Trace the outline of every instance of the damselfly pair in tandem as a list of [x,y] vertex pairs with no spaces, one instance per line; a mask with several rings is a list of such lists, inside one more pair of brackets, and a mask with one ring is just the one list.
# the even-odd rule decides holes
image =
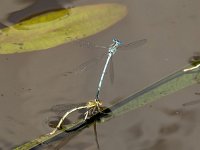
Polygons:
[[[60,129],[63,122],[67,116],[73,112],[74,112],[81,109],[86,109],[85,115],[84,119],[86,120],[87,118],[96,114],[102,111],[104,107],[103,106],[102,102],[99,97],[102,86],[102,85],[107,68],[110,62],[111,65],[112,63],[112,58],[115,53],[119,50],[124,50],[128,48],[128,49],[135,48],[140,47],[138,46],[144,45],[147,41],[147,39],[144,39],[136,41],[126,44],[124,44],[120,41],[116,39],[113,39],[113,43],[108,47],[97,46],[95,47],[107,48],[108,50],[107,54],[107,58],[104,66],[103,69],[102,73],[101,73],[98,85],[96,94],[94,100],[89,101],[87,104],[79,107],[76,107],[66,112],[60,120],[57,126],[56,127],[50,134],[54,134],[58,129]],[[93,59],[91,60],[96,60],[94,59]],[[87,62],[92,62],[90,61],[89,61]],[[88,67],[86,66],[85,66],[83,67]]]

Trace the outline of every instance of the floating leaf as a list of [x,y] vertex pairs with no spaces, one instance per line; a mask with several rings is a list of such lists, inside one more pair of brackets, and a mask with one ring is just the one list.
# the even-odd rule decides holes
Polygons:
[[127,11],[126,7],[120,4],[116,4],[104,4],[90,5],[72,8],[59,10],[53,12],[49,12],[29,19],[21,22],[17,24],[4,29],[0,30],[0,54],[5,54],[18,53],[39,50],[50,48],[68,42],[83,38],[97,33],[109,27],[114,24],[120,20],[126,15]]

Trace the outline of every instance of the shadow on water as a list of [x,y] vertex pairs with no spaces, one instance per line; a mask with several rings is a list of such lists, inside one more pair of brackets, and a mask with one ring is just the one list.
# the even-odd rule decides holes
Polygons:
[[9,14],[8,18],[8,22],[9,21],[13,23],[17,23],[21,21],[27,19],[25,18],[29,18],[33,16],[37,16],[38,14],[42,14],[42,13],[51,11],[64,8],[62,5],[55,0],[45,0],[39,1],[41,0],[35,0],[35,2],[31,5],[23,9]]
[[[7,21],[12,24],[19,23],[19,22],[35,16],[48,12],[58,10],[65,8],[70,8],[74,5],[73,2],[79,0],[41,0],[32,0],[33,3],[30,5],[20,10],[9,13],[7,17]],[[27,3],[26,1],[22,0],[17,0],[16,4],[17,3]],[[0,23],[0,29],[7,27],[7,26],[2,23]]]

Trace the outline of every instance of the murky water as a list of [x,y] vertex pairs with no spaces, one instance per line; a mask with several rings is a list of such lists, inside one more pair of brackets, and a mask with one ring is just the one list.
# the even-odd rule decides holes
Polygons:
[[[73,43],[66,44],[44,51],[10,55],[0,55],[0,62],[1,73],[0,78],[0,121],[0,149],[10,149],[15,146],[35,138],[52,130],[47,123],[48,118],[54,115],[52,112],[45,111],[58,104],[65,104],[82,103],[94,98],[103,62],[96,66],[81,74],[66,77],[65,73],[91,58],[102,55],[105,51],[88,48],[79,47],[78,41]],[[199,29],[200,23],[200,12],[199,8],[200,2],[197,0],[172,0],[164,1],[156,0],[152,1],[146,0],[120,0],[110,1],[103,0],[102,2],[118,2],[127,5],[129,12],[127,17],[117,24],[106,30],[100,33],[86,39],[88,40],[106,46],[112,42],[111,39],[115,37],[128,42],[144,38],[148,39],[148,43],[145,45],[132,51],[128,51],[119,53],[114,56],[115,80],[113,85],[110,84],[108,75],[106,76],[101,95],[101,99],[105,100],[105,105],[109,105],[114,98],[119,97],[125,97],[147,86],[174,71],[181,68],[187,64],[189,58],[195,52],[199,51],[200,45],[200,33]],[[200,99],[199,95],[193,94],[199,91],[199,85],[196,85],[159,100],[158,101],[103,124],[97,126],[101,149],[138,150],[199,150],[200,129],[199,125],[200,119],[200,104],[196,103],[193,105],[182,105],[188,102],[195,101]],[[93,3],[100,3],[97,1],[83,0],[68,4],[67,1],[46,0],[44,1],[34,0],[27,2],[20,0],[14,0],[10,1],[2,0],[1,2],[0,17],[2,24],[12,24],[31,15],[52,9]],[[93,131],[93,127],[85,130],[62,148],[71,150],[80,149],[96,149]]]

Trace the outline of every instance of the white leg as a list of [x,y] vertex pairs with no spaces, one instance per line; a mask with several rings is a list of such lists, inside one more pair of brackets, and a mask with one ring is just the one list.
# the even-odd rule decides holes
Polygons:
[[196,65],[196,66],[186,69],[182,70],[185,72],[190,71],[196,69],[200,67],[200,64]]
[[86,106],[79,106],[81,107],[77,107],[73,109],[72,109],[64,114],[64,115],[60,120],[58,124],[55,129],[51,132],[50,131],[50,135],[54,134],[60,127],[66,117],[73,112],[77,110],[83,109],[88,107]]

